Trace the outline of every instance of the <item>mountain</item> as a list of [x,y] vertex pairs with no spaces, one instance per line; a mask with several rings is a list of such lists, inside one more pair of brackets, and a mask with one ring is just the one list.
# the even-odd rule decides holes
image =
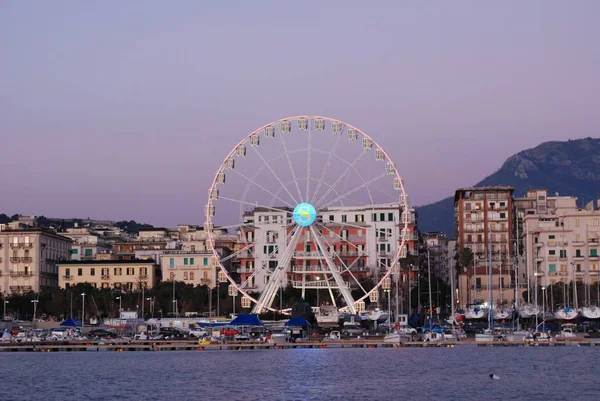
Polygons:
[[[501,168],[475,185],[477,187],[497,185],[506,185],[515,187],[514,197],[523,196],[528,189],[548,189],[550,195],[558,194],[578,197],[578,204],[582,206],[586,203],[600,198],[600,139],[594,138],[586,138],[561,142],[556,141],[543,143],[534,148],[522,151],[512,156],[505,161]],[[441,231],[454,238],[454,199],[453,195],[438,202],[422,206],[417,208],[419,230],[423,232]]]

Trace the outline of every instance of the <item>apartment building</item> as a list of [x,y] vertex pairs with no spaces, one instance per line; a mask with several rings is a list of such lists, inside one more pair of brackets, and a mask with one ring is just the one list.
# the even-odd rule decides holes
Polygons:
[[489,300],[493,288],[489,288],[489,270],[490,262],[493,269],[497,269],[499,281],[497,290],[503,295],[499,298],[494,293],[494,298],[499,304],[503,301],[514,302],[514,297],[503,289],[513,287],[514,263],[514,216],[512,195],[515,188],[502,186],[475,188],[460,188],[455,191],[454,205],[455,213],[455,235],[458,247],[458,252],[462,252],[465,248],[470,248],[474,256],[473,266],[463,266],[459,280],[459,299],[463,308],[475,302]]
[[[403,209],[398,203],[360,207],[343,207],[329,208],[320,212],[315,228],[319,231],[326,247],[337,268],[341,271],[349,269],[357,279],[384,273],[393,263],[404,235],[405,241],[404,249],[400,252],[403,256],[416,252],[416,217],[414,209],[409,210],[409,227],[405,232],[402,215]],[[245,224],[239,240],[239,249],[245,249],[239,253],[240,266],[237,270],[243,282],[248,281],[247,288],[257,291],[263,291],[269,277],[269,272],[276,268],[291,236],[291,228],[285,228],[290,219],[285,212],[257,208],[245,214]],[[335,287],[335,283],[324,281],[332,276],[324,274],[328,271],[318,246],[309,230],[303,229],[301,237],[296,245],[285,285],[291,283],[297,288]],[[341,275],[349,280],[348,286],[356,285],[349,272]],[[279,209],[292,211],[281,206]]]
[[546,189],[527,192],[527,197],[518,199],[518,210],[522,219],[522,238],[524,274],[524,280],[530,287],[536,283],[541,286],[574,281],[590,283],[595,283],[600,277],[600,210],[589,205],[585,208],[578,208],[576,197],[562,196],[548,196]]
[[65,233],[60,234],[72,240],[71,256],[71,260],[85,260],[96,259],[98,254],[110,252],[111,246],[99,233],[94,231],[88,227],[76,227],[67,229]]
[[215,259],[211,251],[202,251],[168,250],[161,255],[161,261],[162,275],[164,280],[173,281],[181,281],[187,284],[198,285],[204,285],[215,288],[217,284],[217,271],[218,263]]
[[123,291],[131,291],[153,287],[161,281],[161,270],[152,260],[80,260],[78,261],[66,261],[58,263],[59,275],[59,287],[64,289],[84,283],[90,283],[94,288],[111,289],[115,289]]
[[71,240],[50,230],[25,226],[15,222],[0,226],[0,292],[6,295],[13,293],[18,294],[32,291],[39,292],[42,287],[58,287],[58,262],[68,260],[71,253]]
[[428,261],[431,267],[432,276],[433,275],[449,283],[448,254],[448,239],[446,234],[439,232],[432,232],[428,233],[422,233],[423,242],[426,246],[426,250],[429,251],[428,256]]

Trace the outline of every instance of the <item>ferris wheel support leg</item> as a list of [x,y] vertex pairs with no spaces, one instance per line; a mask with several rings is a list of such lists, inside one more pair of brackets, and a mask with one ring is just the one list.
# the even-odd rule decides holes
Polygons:
[[325,255],[325,259],[330,271],[344,299],[351,314],[356,314],[356,309],[354,304],[354,300],[351,295],[350,290],[347,286],[330,257],[326,248],[323,243],[319,233],[313,226],[310,226],[310,229],[315,242],[323,255]]
[[289,265],[298,241],[302,230],[298,227],[294,233],[283,253],[278,265],[275,270],[265,288],[258,299],[258,301],[254,306],[251,313],[260,314],[265,308],[270,307],[278,291],[284,280]]

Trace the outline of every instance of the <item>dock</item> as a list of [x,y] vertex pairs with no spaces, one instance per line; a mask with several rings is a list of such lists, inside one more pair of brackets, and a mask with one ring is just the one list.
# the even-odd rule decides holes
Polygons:
[[467,345],[482,347],[545,347],[568,346],[600,346],[598,339],[581,339],[546,341],[505,341],[477,342],[472,339],[457,341],[443,341],[427,342],[417,341],[394,343],[386,343],[379,339],[372,340],[304,341],[279,343],[257,342],[247,341],[237,342],[210,343],[201,341],[179,340],[145,340],[124,342],[120,341],[109,342],[101,341],[42,342],[6,343],[0,343],[0,352],[91,352],[110,351],[114,352],[137,351],[206,351],[229,350],[266,350],[289,349],[304,349],[361,348],[365,349],[374,348],[450,348]]

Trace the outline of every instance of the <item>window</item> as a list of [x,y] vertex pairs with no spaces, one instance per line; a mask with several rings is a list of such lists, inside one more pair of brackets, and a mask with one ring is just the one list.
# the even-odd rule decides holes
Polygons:
[[85,249],[85,256],[92,256],[93,254],[93,249]]
[[114,268],[114,274],[119,276],[122,275],[122,268],[118,267],[120,268]]
[[101,274],[103,275],[101,276],[108,277],[109,275],[109,268],[102,268]]
[[107,289],[109,288],[109,284],[108,282],[104,282],[101,284],[101,288],[103,289]]
[[506,218],[506,214],[505,212],[501,212],[500,215],[500,219],[504,219]]
[[581,264],[576,264],[576,272],[581,272]]
[[466,204],[465,202],[465,210],[467,211],[471,211],[471,203],[467,202]]
[[556,250],[549,250],[549,255],[556,255]]
[[70,275],[70,268],[66,268],[65,271],[65,276],[70,277],[71,273]]
[[206,266],[209,264],[209,261],[207,257],[206,257],[204,258],[203,259],[203,265]]
[[147,275],[147,267],[140,267],[140,275]]
[[600,223],[600,220],[597,218],[596,217],[593,221],[593,225],[596,227],[598,227]]
[[83,274],[83,270],[82,268],[78,268],[78,276],[82,276]]
[[78,254],[78,249],[72,249],[71,252],[71,254],[76,255]]
[[549,264],[549,271],[552,272],[556,272],[556,264]]
[[194,272],[190,272],[189,274],[189,278],[190,280],[194,280]]
[[169,265],[170,268],[174,268],[175,266],[175,260],[174,258],[170,258]]
[[388,213],[388,221],[394,221],[394,214],[392,213]]
[[580,226],[580,219],[576,219],[575,222],[575,226],[578,227]]
[[347,217],[346,215],[342,215],[341,217],[341,221],[344,223],[348,222],[347,221]]
[[475,287],[478,289],[482,288],[481,287],[481,278],[476,278],[476,282]]
[[334,215],[329,215],[329,218],[328,218],[330,222],[333,222],[334,220]]
[[377,222],[377,215],[378,214],[374,213],[372,215],[372,220],[373,222]]
[[190,265],[194,265],[195,261],[194,262],[194,258],[190,258]]
[[175,280],[175,272],[170,272],[170,280]]
[[188,273],[186,272],[184,272],[183,276],[184,280],[187,280],[188,278]]
[[593,257],[598,257],[598,250],[596,249],[590,249],[590,256]]
[[558,257],[563,258],[567,258],[567,251],[565,250],[560,250],[560,256]]
[[126,273],[127,271],[127,275],[133,275],[135,274],[134,269],[135,268],[127,268]]
[[384,220],[385,222],[385,213],[380,213],[379,216],[379,220],[383,222]]
[[90,270],[90,274],[91,276],[95,276],[95,268],[92,267]]
[[578,249],[576,251],[575,257],[582,257],[581,251],[582,250]]
[[184,258],[184,265],[188,265],[188,258]]

